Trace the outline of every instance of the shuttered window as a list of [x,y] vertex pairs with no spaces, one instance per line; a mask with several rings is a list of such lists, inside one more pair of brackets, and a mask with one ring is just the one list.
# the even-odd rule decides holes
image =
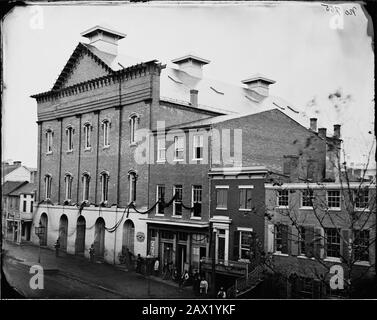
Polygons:
[[157,213],[160,214],[164,214],[165,196],[165,185],[158,185],[157,188],[157,201],[161,201],[157,204]]
[[275,226],[275,252],[279,253],[288,254],[288,225],[279,224]]
[[193,186],[192,192],[193,206],[193,216],[196,217],[201,217],[202,205],[202,186],[196,185],[197,186]]
[[358,261],[369,261],[369,249],[370,243],[369,234],[369,230],[355,230],[354,233],[354,242],[355,260]]
[[173,201],[173,215],[180,216],[182,215],[182,185],[175,185],[173,188],[173,196],[175,196],[175,198]]
[[252,201],[251,194],[251,188],[240,188],[239,191],[239,209],[244,210],[251,210],[251,199]]
[[216,208],[219,209],[227,209],[227,201],[228,189],[222,188],[217,188],[216,191]]

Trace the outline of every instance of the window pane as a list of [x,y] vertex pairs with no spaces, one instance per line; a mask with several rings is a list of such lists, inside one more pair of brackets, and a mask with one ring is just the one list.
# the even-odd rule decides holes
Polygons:
[[325,228],[326,242],[326,248],[327,256],[330,257],[340,257],[340,236],[339,232],[340,231],[335,228]]
[[278,190],[278,205],[281,206],[288,206],[288,190]]
[[331,191],[327,191],[327,204],[329,208],[340,208],[340,191],[338,190],[333,190]]

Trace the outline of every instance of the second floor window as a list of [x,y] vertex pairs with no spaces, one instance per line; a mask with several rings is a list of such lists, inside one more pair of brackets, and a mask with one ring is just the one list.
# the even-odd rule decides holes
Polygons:
[[66,176],[65,174],[65,200],[71,200],[72,198],[72,181],[73,179],[71,175],[67,174]]
[[69,126],[69,128],[68,126],[66,130],[67,140],[67,151],[72,151],[73,149],[73,135],[74,131],[73,127]]
[[173,215],[180,216],[182,215],[182,185],[175,185],[173,188],[173,196],[175,196],[175,198],[173,201]]
[[176,136],[175,138],[174,136],[174,160],[183,160],[184,158],[184,137],[180,136]]
[[27,208],[27,201],[24,200],[23,203],[23,212],[26,212]]
[[87,122],[84,126],[84,148],[86,149],[90,149],[91,147],[91,125],[88,123]]
[[157,188],[157,201],[161,201],[157,204],[157,213],[160,214],[164,214],[165,195],[165,186],[163,185],[158,185]]
[[330,208],[340,208],[340,198],[341,200],[340,194],[340,190],[328,190],[327,193],[327,207]]
[[103,132],[103,146],[106,147],[110,146],[109,140],[110,122],[107,120],[103,120],[102,124]]
[[157,143],[157,161],[165,161],[166,159],[166,153],[165,142],[165,138],[158,138]]
[[203,135],[194,135],[193,138],[193,159],[195,160],[199,160],[203,159]]
[[284,207],[288,206],[288,190],[278,190],[277,200],[278,204],[278,206],[284,206]]
[[332,257],[339,258],[340,256],[340,244],[341,242],[340,237],[339,230],[335,228],[325,228],[326,246],[326,253],[327,257]]
[[138,120],[138,116],[135,114],[131,116],[130,117],[130,143],[135,143],[136,141],[136,133]]
[[108,189],[109,175],[106,173],[102,173],[101,176],[101,200],[103,203],[108,201]]
[[82,178],[83,188],[83,201],[88,201],[89,199],[89,186],[90,178],[89,174],[85,173]]
[[227,209],[227,201],[228,189],[226,188],[216,188],[216,208],[219,209]]
[[251,188],[240,188],[239,191],[239,201],[240,201],[239,205],[239,209],[246,210],[251,210]]
[[314,200],[313,190],[306,189],[302,191],[302,204],[301,202],[302,207],[312,207],[313,205],[313,198]]
[[53,136],[53,132],[50,130],[49,129],[46,133],[46,144],[47,142],[46,151],[47,153],[51,153],[52,152]]
[[369,189],[367,188],[362,188],[364,189],[356,190],[355,191],[355,207],[358,209],[367,209],[369,206]]
[[46,175],[45,178],[45,199],[50,199],[51,195],[51,181],[52,179],[50,175]]
[[197,186],[193,186],[192,193],[193,211],[193,217],[201,217],[202,205],[202,186],[196,185]]
[[134,172],[130,172],[129,175],[129,196],[130,202],[135,202],[136,200],[136,181],[137,181],[136,177],[136,173]]

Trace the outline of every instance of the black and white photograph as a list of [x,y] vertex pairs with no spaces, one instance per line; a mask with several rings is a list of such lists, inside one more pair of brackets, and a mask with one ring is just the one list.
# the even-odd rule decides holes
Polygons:
[[[231,314],[238,300],[332,300],[377,299],[376,250],[376,170],[374,22],[370,2],[213,1],[30,1],[10,8],[1,20],[2,87],[1,170],[2,204],[1,299],[71,300],[147,300],[137,313],[141,316],[216,315]],[[181,310],[168,300],[193,301]]]

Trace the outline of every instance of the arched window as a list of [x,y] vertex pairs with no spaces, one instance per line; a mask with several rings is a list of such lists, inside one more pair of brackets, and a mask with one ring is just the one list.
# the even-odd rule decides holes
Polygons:
[[103,146],[106,147],[110,146],[109,140],[110,122],[110,121],[106,119],[102,121],[103,135]]
[[137,176],[136,172],[132,171],[129,171],[129,175],[128,173],[129,179],[129,196],[130,202],[135,202],[136,200],[136,186]]
[[90,149],[91,147],[91,133],[92,127],[90,123],[85,123],[84,126],[84,149]]
[[106,172],[102,172],[101,175],[101,202],[105,203],[106,202],[108,201],[108,188],[109,174]]
[[67,151],[72,151],[73,149],[73,138],[74,130],[72,126],[68,126],[66,129],[67,141]]
[[49,128],[46,132],[46,153],[52,153],[53,136],[53,131],[50,129]]
[[89,189],[90,175],[88,173],[84,173],[82,177],[83,189],[83,201],[88,201],[89,199]]
[[133,114],[129,116],[130,122],[130,143],[135,143],[136,141],[136,133],[137,127],[139,120],[139,116],[137,114]]
[[51,195],[51,181],[52,179],[51,175],[47,174],[45,176],[44,182],[45,180],[45,200],[50,199]]
[[71,200],[72,198],[72,182],[73,178],[71,174],[69,173],[68,172],[65,176],[64,181],[65,179],[65,200]]

